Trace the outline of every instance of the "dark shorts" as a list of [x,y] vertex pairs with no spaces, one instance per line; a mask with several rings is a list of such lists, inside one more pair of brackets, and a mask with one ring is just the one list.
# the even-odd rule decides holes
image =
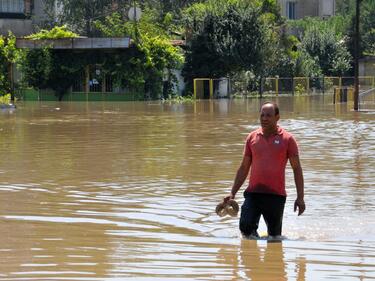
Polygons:
[[261,214],[262,215],[267,226],[268,235],[274,236],[281,235],[282,229],[282,225],[283,213],[286,200],[285,196],[276,195],[272,194],[256,193],[252,193],[245,191],[244,194],[245,200],[241,208],[240,226],[239,226],[241,231],[244,236],[254,236],[259,237],[257,231],[259,224]]

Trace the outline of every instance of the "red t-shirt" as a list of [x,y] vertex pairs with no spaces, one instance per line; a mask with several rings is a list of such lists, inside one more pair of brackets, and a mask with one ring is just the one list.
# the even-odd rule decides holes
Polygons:
[[285,183],[285,172],[286,164],[289,158],[290,157],[298,155],[298,146],[293,136],[282,128],[278,127],[277,134],[271,136],[266,139],[264,136],[261,128],[252,132],[247,136],[244,151],[244,155],[252,158],[249,182],[248,188],[245,191],[257,193],[268,193],[286,196]]

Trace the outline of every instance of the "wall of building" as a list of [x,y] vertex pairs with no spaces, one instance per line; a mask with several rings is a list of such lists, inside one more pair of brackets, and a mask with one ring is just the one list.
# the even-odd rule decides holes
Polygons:
[[303,18],[309,16],[314,17],[319,16],[319,0],[306,0],[304,1],[299,1],[299,5],[297,5],[298,9],[298,18]]
[[3,35],[8,35],[9,31],[10,31],[18,37],[23,36],[29,34],[31,34],[33,30],[32,25],[32,20],[30,19],[0,19],[0,34]]
[[285,17],[287,17],[287,12],[286,8],[287,4],[286,5],[287,0],[278,0],[278,2],[280,6],[281,15]]
[[335,0],[320,0],[319,5],[319,16],[324,17],[335,15],[336,5]]
[[335,0],[277,0],[281,8],[281,15],[288,18],[287,5],[288,2],[295,2],[295,11],[296,19],[300,19],[308,16],[315,17],[319,16],[321,17],[333,15],[335,14]]
[[369,56],[359,60],[359,76],[375,76],[375,56]]
[[33,7],[33,16],[32,14],[33,25],[38,24],[46,20],[47,18],[47,17],[44,10],[45,8],[44,2],[41,0],[34,0]]
[[24,0],[24,14],[8,14],[3,15],[0,19],[0,35],[7,35],[10,31],[18,37],[20,37],[31,34],[36,30],[36,26],[46,19],[44,11],[44,7],[43,0]]

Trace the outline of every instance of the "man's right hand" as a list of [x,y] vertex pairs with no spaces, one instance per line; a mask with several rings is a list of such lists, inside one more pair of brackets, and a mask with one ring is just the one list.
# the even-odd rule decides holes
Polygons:
[[230,200],[235,198],[235,195],[231,193],[230,194],[224,197],[224,203],[226,203]]

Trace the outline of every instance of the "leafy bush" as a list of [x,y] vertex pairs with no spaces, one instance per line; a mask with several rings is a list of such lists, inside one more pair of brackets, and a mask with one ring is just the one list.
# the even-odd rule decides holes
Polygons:
[[5,95],[0,95],[0,104],[10,104],[11,100],[11,94],[3,94]]
[[363,3],[361,15],[362,25],[362,40],[361,44],[363,45],[363,49],[365,54],[374,56],[375,54],[375,1],[362,1]]
[[[350,71],[352,58],[345,44],[345,39],[341,33],[336,33],[334,27],[326,24],[327,23],[321,23],[319,24],[313,24],[306,26],[301,36],[301,43],[299,46],[299,50],[301,54],[297,66],[299,75],[306,76],[314,76],[316,77],[324,75],[329,76],[342,76]],[[319,19],[314,21],[319,22]]]
[[[230,1],[221,1],[208,1],[207,6],[201,4],[197,4],[192,8],[186,10],[187,16],[192,17],[191,21],[193,24],[190,30],[191,34],[191,38],[187,46],[186,61],[183,72],[188,89],[192,88],[192,82],[194,78],[205,77],[215,78],[226,77],[233,77],[236,73],[243,72],[252,72],[259,81],[259,76],[266,75],[268,67],[274,64],[275,54],[275,43],[277,35],[272,26],[277,16],[271,17],[269,13],[265,13],[258,4],[266,1],[253,2],[236,0]],[[205,17],[199,20],[200,15]]]
[[50,30],[46,30],[42,29],[40,32],[36,33],[30,35],[25,37],[27,39],[37,40],[46,39],[55,39],[70,38],[74,38],[79,37],[79,35],[69,30],[68,29],[66,25],[62,25],[64,26],[56,26],[54,27]]
[[[77,74],[84,68],[82,57],[85,59],[86,55],[79,54],[75,54],[70,51],[60,50],[53,50],[48,47],[40,49],[31,49],[23,50],[20,56],[19,62],[19,66],[23,74],[23,79],[26,85],[39,89],[44,89],[49,88],[54,90],[61,99],[63,95],[73,83]],[[80,36],[68,30],[66,26],[56,26],[50,30],[42,30],[39,32],[26,37],[28,39],[37,40],[71,38]]]
[[300,83],[297,83],[295,86],[295,87],[294,91],[296,95],[300,95],[304,93],[306,93],[307,89],[306,91],[306,86]]
[[11,69],[11,64],[16,62],[19,53],[15,46],[16,39],[14,35],[10,33],[7,37],[1,36],[0,34],[0,95],[4,95],[11,92],[11,83],[9,78]]
[[[119,14],[115,13],[102,22],[96,22],[96,27],[108,36],[121,37],[133,34],[135,41],[131,48],[119,50],[110,53],[94,50],[88,50],[83,53],[74,53],[68,50],[55,50],[50,48],[27,50],[23,52],[21,68],[28,85],[38,89],[52,88],[60,98],[73,84],[78,74],[83,72],[86,65],[100,65],[104,74],[112,75],[115,88],[128,89],[133,92],[144,93],[147,98],[159,98],[163,92],[163,77],[167,69],[170,83],[174,80],[170,70],[181,66],[183,58],[178,48],[172,46],[164,30],[153,23],[154,14],[146,11],[140,22],[136,25],[128,21],[124,22]],[[79,36],[71,32],[65,26],[56,27],[49,31],[44,30],[27,38],[34,39],[55,39]]]
[[[96,21],[96,28],[107,36],[133,36],[135,48],[131,48],[127,51],[126,55],[121,57],[117,56],[106,58],[104,66],[106,72],[114,73],[115,83],[121,87],[129,86],[133,89],[140,92],[144,92],[146,98],[160,98],[163,94],[163,75],[168,72],[168,83],[175,81],[175,77],[171,74],[171,70],[181,68],[183,61],[183,56],[180,49],[171,45],[167,32],[168,28],[167,25],[171,23],[170,16],[166,15],[163,27],[161,27],[155,23],[157,15],[154,10],[146,9],[138,23],[123,21],[119,14],[115,13],[108,17],[103,21]],[[172,94],[172,89],[170,86],[168,91],[164,94],[164,98]]]

